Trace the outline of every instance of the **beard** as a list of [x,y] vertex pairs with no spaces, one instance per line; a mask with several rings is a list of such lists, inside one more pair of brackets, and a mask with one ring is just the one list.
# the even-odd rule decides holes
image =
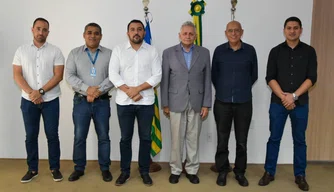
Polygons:
[[[142,38],[138,35],[137,35],[130,39],[131,42],[135,44],[141,44],[143,42],[143,38]],[[135,37],[138,36],[138,37],[136,40]]]

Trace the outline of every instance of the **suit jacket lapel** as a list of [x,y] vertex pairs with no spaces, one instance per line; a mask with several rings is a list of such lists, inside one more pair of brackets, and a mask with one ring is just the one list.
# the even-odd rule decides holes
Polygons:
[[182,66],[186,68],[188,71],[188,68],[184,57],[183,53],[181,49],[181,46],[180,45],[176,45],[176,49],[175,49],[177,57]]
[[198,50],[194,44],[193,53],[192,51],[192,56],[190,68],[189,70],[191,70],[191,69],[195,63],[199,56],[199,54]]

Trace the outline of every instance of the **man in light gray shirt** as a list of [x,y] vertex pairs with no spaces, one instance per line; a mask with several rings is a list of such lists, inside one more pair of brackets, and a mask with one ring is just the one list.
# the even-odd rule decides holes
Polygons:
[[113,86],[108,77],[108,70],[111,53],[110,49],[100,46],[100,41],[102,38],[102,29],[97,23],[90,23],[85,26],[85,28],[83,36],[85,40],[85,45],[76,48],[71,51],[67,59],[65,71],[66,80],[71,86],[75,93],[73,101],[73,119],[75,136],[74,138],[73,161],[75,164],[74,171],[67,180],[72,181],[77,181],[84,173],[86,162],[86,141],[89,130],[91,118],[93,120],[98,139],[98,160],[104,181],[108,182],[112,180],[112,176],[109,170],[110,162],[110,148],[109,129],[110,107],[109,97],[108,93]]

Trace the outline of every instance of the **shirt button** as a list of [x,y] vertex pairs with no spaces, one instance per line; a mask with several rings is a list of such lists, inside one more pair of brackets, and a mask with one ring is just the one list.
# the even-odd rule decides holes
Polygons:
[[290,58],[293,59],[293,57]]
[[293,82],[289,83],[292,85],[293,85]]
[[291,76],[293,76],[293,73],[291,73]]
[[293,67],[293,65],[290,66]]

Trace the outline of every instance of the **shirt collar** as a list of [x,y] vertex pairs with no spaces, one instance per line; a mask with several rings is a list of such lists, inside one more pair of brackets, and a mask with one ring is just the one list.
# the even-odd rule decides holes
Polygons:
[[[295,49],[301,46],[302,44],[300,40],[299,41],[295,48],[293,49]],[[289,47],[289,44],[288,46],[287,41],[284,41],[283,46],[290,48],[292,47]]]
[[[188,53],[185,49],[183,45],[181,44],[183,43],[180,43],[181,49],[182,51]],[[189,52],[193,51],[194,47],[194,44],[192,44],[192,45]]]
[[[86,44],[85,44],[83,48],[84,53],[88,48]],[[101,52],[102,50],[102,48],[100,44],[97,49],[98,50]]]
[[[140,48],[139,49],[143,48],[146,49],[148,48],[149,44],[147,44],[143,39],[143,41]],[[126,46],[125,44],[125,49],[129,49],[132,48],[130,41],[127,41]]]
[[[40,47],[38,48],[40,49],[47,46],[48,44],[48,42],[46,42]],[[35,46],[37,48],[34,43],[35,42],[31,42],[31,46]]]
[[[227,42],[226,45],[226,49],[232,49],[230,46],[229,42]],[[244,49],[244,44],[242,40],[239,41],[241,41],[241,45],[240,49]],[[239,49],[238,48],[238,50],[239,50]]]

